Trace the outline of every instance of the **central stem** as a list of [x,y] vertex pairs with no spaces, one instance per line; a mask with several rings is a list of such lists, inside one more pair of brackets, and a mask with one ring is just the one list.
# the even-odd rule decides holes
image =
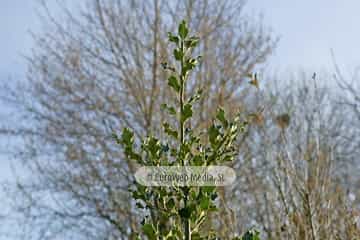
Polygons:
[[[184,70],[184,61],[185,55],[184,46],[184,42],[185,41],[181,40],[181,46],[180,46],[182,54],[181,62],[180,83],[180,92],[179,96],[180,106],[180,145],[184,144],[184,123],[182,115],[183,115],[184,109],[184,92],[186,89],[186,74]],[[184,221],[184,228],[185,240],[191,240],[190,222],[188,218],[187,217]],[[185,209],[187,207],[188,193],[188,189],[185,185],[184,190],[184,205]],[[182,165],[185,166],[186,164],[185,159],[182,159]]]

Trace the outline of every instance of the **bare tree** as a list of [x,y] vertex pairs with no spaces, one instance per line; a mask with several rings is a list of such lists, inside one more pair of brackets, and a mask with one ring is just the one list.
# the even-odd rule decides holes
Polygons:
[[189,92],[200,88],[204,89],[204,97],[199,106],[201,114],[197,118],[199,127],[206,125],[209,117],[218,104],[230,109],[241,108],[244,95],[244,78],[257,66],[265,61],[277,42],[259,20],[245,16],[243,12],[245,1],[192,1],[166,1],[162,0],[146,1],[135,0],[129,1],[92,0],[77,14],[62,6],[64,20],[60,21],[53,17],[44,4],[46,28],[45,32],[34,36],[37,43],[32,54],[29,58],[28,80],[17,87],[9,87],[1,93],[5,104],[11,104],[19,111],[12,124],[4,124],[1,131],[4,135],[21,138],[21,145],[13,151],[30,176],[23,179],[10,193],[14,194],[13,206],[25,226],[31,226],[26,239],[62,239],[66,238],[87,239],[129,239],[138,227],[138,215],[127,191],[133,180],[134,165],[123,158],[122,152],[111,138],[111,133],[124,127],[134,129],[137,136],[158,132],[164,116],[158,102],[174,101],[172,96],[162,90],[168,76],[161,69],[161,63],[168,60],[168,48],[164,31],[171,31],[183,17],[203,40],[199,51],[207,57],[189,81]]
[[[271,86],[266,87],[266,91],[259,94],[257,99],[250,99],[255,105],[259,105],[259,111],[253,117],[253,125],[246,142],[242,144],[239,161],[236,166],[240,176],[238,183],[227,195],[237,221],[235,226],[243,230],[251,225],[260,225],[268,239],[357,239],[360,235],[360,230],[356,225],[356,210],[358,206],[351,196],[360,197],[357,185],[360,174],[350,169],[359,165],[358,160],[354,163],[357,145],[347,140],[356,138],[356,132],[352,131],[352,126],[344,115],[348,111],[341,106],[335,104],[337,88],[328,88],[323,82],[329,75],[320,74],[320,80],[304,74],[297,74],[290,82],[282,80],[278,81],[271,80]],[[252,222],[246,221],[251,218]]]
[[347,167],[347,171],[345,181],[347,184],[352,183],[351,190],[353,193],[355,188],[356,190],[353,197],[355,197],[354,201],[359,205],[360,203],[360,193],[358,189],[360,189],[360,173],[360,162],[359,158],[360,150],[360,95],[359,72],[359,68],[355,68],[349,80],[344,74],[343,74],[339,66],[336,62],[334,56],[334,62],[335,74],[332,76],[335,80],[340,91],[339,91],[334,99],[334,104],[338,105],[343,111],[343,118],[346,122],[348,127],[344,135],[344,139],[347,146],[351,146],[352,151],[348,152],[346,156],[350,159],[352,164]]

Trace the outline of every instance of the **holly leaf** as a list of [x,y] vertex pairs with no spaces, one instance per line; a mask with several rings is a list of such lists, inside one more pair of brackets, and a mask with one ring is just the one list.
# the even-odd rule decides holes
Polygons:
[[222,123],[224,127],[227,127],[228,126],[228,122],[225,117],[225,113],[224,109],[220,108],[219,108],[217,112],[216,118]]
[[255,230],[256,229],[252,229],[250,230],[249,230],[245,233],[241,239],[242,240],[260,240],[259,231]]
[[192,104],[193,103],[199,100],[201,97],[203,91],[202,89],[198,89],[196,93],[189,99],[188,103]]
[[188,119],[191,117],[192,117],[193,112],[192,109],[192,105],[188,103],[186,104],[185,104],[182,111],[181,120],[183,123]]
[[154,225],[147,223],[149,224],[144,224],[142,228],[142,229],[144,233],[148,238],[150,240],[155,240],[156,238],[156,232],[153,226]]
[[173,198],[171,198],[167,201],[166,206],[169,210],[173,208],[175,206],[175,202]]
[[189,29],[188,28],[185,20],[183,20],[180,24],[178,28],[178,33],[181,38],[184,39],[186,38],[189,31]]
[[174,35],[170,32],[168,32],[168,38],[170,42],[174,42],[174,43],[178,44],[179,40],[179,37]]
[[132,145],[134,140],[133,139],[134,134],[133,133],[130,129],[126,128],[124,128],[123,131],[122,135],[122,139],[121,140],[124,145],[128,146]]
[[168,85],[172,88],[178,93],[179,92],[181,87],[177,79],[174,75],[171,75],[168,79]]
[[195,68],[195,67],[198,63],[198,60],[193,58],[189,58],[191,59],[188,59],[185,61],[184,72],[187,72]]
[[188,206],[180,209],[178,212],[181,217],[182,218],[189,219],[191,215],[191,214],[195,208],[192,204],[191,206]]
[[185,41],[185,46],[189,48],[189,47],[193,48],[196,47],[199,42],[199,38],[195,36],[190,37],[188,40]]
[[173,106],[169,106],[166,104],[161,104],[160,108],[161,110],[165,110],[171,115],[176,115],[176,110]]
[[203,164],[203,160],[201,155],[195,155],[192,160],[194,165],[197,166],[202,166]]
[[208,196],[204,195],[203,195],[200,201],[200,208],[203,210],[205,210],[209,208],[210,204],[210,200]]
[[182,54],[181,50],[176,48],[175,50],[174,48],[173,54],[176,60],[181,61],[181,60],[183,56],[183,52]]
[[219,130],[214,124],[209,127],[208,132],[209,141],[212,147],[215,147],[217,144],[217,138],[220,134]]
[[169,135],[170,136],[174,137],[176,140],[178,137],[178,133],[177,131],[172,129],[169,123],[163,123],[163,125],[165,133]]

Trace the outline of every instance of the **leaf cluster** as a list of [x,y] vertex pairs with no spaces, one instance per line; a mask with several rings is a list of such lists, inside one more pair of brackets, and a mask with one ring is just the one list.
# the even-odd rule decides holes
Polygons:
[[[174,126],[167,122],[163,122],[163,131],[168,138],[161,140],[152,135],[142,139],[139,149],[135,146],[134,133],[128,128],[124,129],[121,136],[114,135],[117,142],[122,145],[126,157],[142,165],[149,166],[199,166],[220,165],[234,160],[236,152],[234,143],[239,132],[245,129],[247,122],[241,121],[239,116],[232,120],[228,120],[223,109],[219,108],[209,128],[201,133],[195,133],[188,123],[194,115],[194,105],[201,98],[202,90],[198,90],[192,97],[184,98],[184,92],[186,88],[186,81],[189,74],[199,63],[201,56],[191,57],[192,50],[199,44],[199,38],[195,36],[189,36],[190,31],[184,20],[179,25],[177,34],[168,33],[168,39],[175,45],[173,56],[178,66],[171,66],[167,63],[162,64],[165,70],[171,73],[168,79],[168,86],[178,97],[178,107],[163,103],[160,108],[176,120],[179,126]],[[148,240],[163,239],[216,239],[216,231],[202,229],[205,221],[209,220],[209,214],[217,210],[216,201],[218,194],[215,186],[192,187],[148,187],[137,184],[130,190],[138,208],[145,210],[148,214],[142,221],[142,233],[138,236],[146,236]],[[257,240],[257,234],[249,232],[240,239]],[[206,143],[200,140],[202,134],[206,134]]]

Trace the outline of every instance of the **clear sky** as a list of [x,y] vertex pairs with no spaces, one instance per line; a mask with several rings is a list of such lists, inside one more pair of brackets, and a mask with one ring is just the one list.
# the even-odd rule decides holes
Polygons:
[[302,67],[306,69],[311,68],[325,68],[333,71],[333,67],[330,49],[333,49],[337,62],[345,69],[350,70],[356,66],[360,65],[360,0],[248,0],[247,8],[249,13],[258,12],[263,12],[265,23],[272,27],[273,31],[280,35],[280,41],[276,53],[270,60],[270,65],[274,68],[284,69],[289,67],[294,68]]
[[[273,29],[274,33],[280,36],[280,41],[276,51],[269,61],[269,66],[274,69],[285,69],[289,67],[296,68],[300,67],[309,68],[325,68],[332,69],[330,49],[334,50],[337,61],[343,66],[351,68],[360,64],[360,26],[360,0],[296,0],[292,1],[286,0],[248,0],[247,9],[248,14],[264,13],[264,22]],[[25,62],[21,55],[29,53],[32,45],[32,40],[28,33],[30,30],[35,31],[39,30],[40,25],[36,15],[37,0],[2,0],[0,10],[0,81],[6,81],[9,77],[16,78],[22,77],[25,70]],[[50,8],[56,12],[56,2],[51,0]]]
[[[12,81],[16,79],[23,79],[25,75],[26,65],[23,55],[25,54],[29,54],[32,45],[32,41],[28,31],[31,29],[38,28],[39,26],[33,6],[30,1],[24,0],[2,0],[0,3],[0,83],[2,86],[3,82]],[[5,180],[10,180],[11,174],[8,157],[3,151],[8,143],[8,139],[0,138],[0,181]],[[1,125],[8,121],[6,119],[10,113],[8,108],[0,102],[0,123]]]

